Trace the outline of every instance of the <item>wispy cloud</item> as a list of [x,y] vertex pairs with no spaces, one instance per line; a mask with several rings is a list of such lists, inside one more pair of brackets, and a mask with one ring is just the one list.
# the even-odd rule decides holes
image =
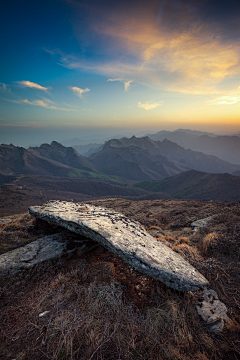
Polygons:
[[76,109],[70,109],[57,107],[53,105],[49,105],[49,103],[53,103],[51,101],[47,99],[48,101],[39,100],[29,101],[28,99],[20,100],[15,100],[5,99],[5,100],[18,104],[27,104],[35,106],[39,106],[43,107],[47,109],[59,110],[64,111],[76,111]]
[[162,106],[163,102],[164,101],[160,101],[155,103],[146,102],[145,104],[140,102],[138,102],[138,107],[142,108],[148,111],[151,110],[152,110],[160,106]]
[[74,108],[74,105],[69,105],[71,104],[64,103],[64,105],[68,106],[66,107]]
[[212,100],[207,101],[208,104],[213,105],[231,105],[240,102],[240,94],[238,95],[232,95],[222,96]]
[[125,90],[126,92],[128,88],[133,81],[131,80],[127,81],[124,81],[124,84]]
[[239,87],[235,90],[233,90],[229,92],[224,95],[211,100],[209,100],[208,99],[207,104],[212,105],[232,105],[237,103],[240,102],[240,87]]
[[75,87],[71,87],[70,85],[70,89],[74,90],[72,91],[75,92],[78,97],[82,98],[82,96],[83,94],[91,91],[89,88],[81,89],[83,88]]
[[117,78],[115,79],[110,79],[106,80],[112,82],[114,81],[117,81],[124,82],[124,86],[126,92],[127,91],[130,85],[133,81],[134,80],[126,80],[122,78]]
[[107,81],[113,82],[116,81],[123,81],[125,80],[121,78],[118,78],[114,79],[108,79]]
[[11,92],[11,90],[6,87],[8,86],[4,83],[1,83],[0,81],[1,89],[5,92]]
[[47,92],[48,88],[42,86],[36,83],[28,81],[19,81],[16,83],[23,85],[24,87],[28,87],[37,89],[42,90]]

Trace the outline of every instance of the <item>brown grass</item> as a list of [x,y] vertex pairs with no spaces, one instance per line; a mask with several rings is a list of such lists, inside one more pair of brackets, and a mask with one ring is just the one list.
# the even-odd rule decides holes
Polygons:
[[[217,352],[215,338],[207,334],[195,309],[193,293],[179,294],[158,282],[148,278],[147,282],[152,281],[151,292],[154,299],[149,306],[142,308],[136,307],[135,298],[130,296],[130,289],[126,292],[124,286],[113,278],[110,282],[101,282],[101,272],[96,278],[96,264],[90,257],[88,261],[77,261],[77,268],[66,271],[61,271],[50,279],[38,280],[33,289],[26,291],[22,283],[22,292],[16,291],[17,301],[12,301],[10,305],[3,310],[0,319],[2,326],[0,341],[2,345],[0,352],[4,353],[4,359],[59,359],[127,359],[166,359],[183,360],[211,358]],[[199,343],[199,334],[205,334],[206,340]],[[49,311],[44,317],[38,317],[44,311]],[[135,278],[134,270],[129,269],[130,273]],[[24,347],[25,342],[28,346]]]
[[204,238],[202,242],[202,249],[204,253],[208,253],[213,247],[215,245],[218,238],[218,234],[216,232],[212,232],[208,234],[207,234]]
[[[194,233],[184,225],[186,221],[180,220],[184,227],[166,231],[158,238],[187,259],[210,281],[210,285],[217,293],[221,301],[227,305],[230,321],[225,324],[224,331],[218,335],[210,333],[196,312],[194,293],[180,293],[151,278],[136,271],[114,255],[105,250],[99,254],[93,252],[82,258],[66,260],[62,259],[46,263],[23,274],[21,278],[8,279],[0,291],[0,358],[6,360],[43,360],[47,359],[100,360],[130,360],[134,359],[161,360],[171,359],[176,360],[238,360],[240,355],[239,331],[240,327],[239,256],[239,234],[240,214],[238,206],[229,211],[229,216],[215,217],[207,228]],[[30,241],[38,232],[38,238],[53,228],[42,229],[42,224],[32,226],[29,219],[25,218],[2,229],[3,239],[11,245],[11,238],[16,239],[23,235],[25,229]],[[148,218],[143,218],[142,223],[148,227]],[[44,311],[49,311],[44,317],[38,317]],[[199,218],[212,214],[200,213]],[[137,217],[140,213],[136,204]],[[157,220],[155,228],[159,230]],[[228,248],[233,249],[226,254]],[[186,207],[186,201],[181,206]],[[29,227],[24,227],[29,221]],[[231,217],[231,210],[235,215]]]
[[181,244],[177,244],[173,246],[172,245],[172,250],[173,250],[179,253],[185,258],[189,259],[200,260],[201,258],[201,257],[197,249],[196,248],[185,243],[179,243]]

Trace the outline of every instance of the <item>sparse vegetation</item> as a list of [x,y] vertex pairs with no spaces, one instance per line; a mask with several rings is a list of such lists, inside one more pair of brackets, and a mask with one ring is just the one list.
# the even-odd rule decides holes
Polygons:
[[[74,256],[70,259],[60,259],[42,264],[32,270],[7,279],[1,290],[1,314],[0,353],[3,359],[32,359],[81,359],[85,360],[110,359],[148,359],[199,360],[222,359],[235,360],[239,358],[240,351],[239,336],[240,325],[239,260],[238,256],[240,247],[239,238],[240,215],[239,203],[209,203],[163,200],[135,202],[120,199],[115,201],[106,201],[104,205],[115,209],[141,222],[148,231],[163,231],[158,240],[163,241],[195,266],[210,282],[211,287],[216,291],[220,299],[226,304],[230,321],[220,335],[210,333],[196,312],[195,303],[196,292],[182,293],[166,287],[164,284],[136,271],[122,260],[101,247],[80,258]],[[1,231],[5,243],[16,237],[21,237],[26,230],[30,241],[36,236],[42,236],[50,231],[55,231],[51,225],[44,229],[44,223],[31,222],[31,218],[26,215],[20,216],[11,223],[2,226]],[[193,233],[185,224],[198,218],[206,217],[214,213],[218,213],[205,228]],[[231,251],[225,252],[228,247],[234,247]],[[217,247],[210,247],[216,240]],[[204,243],[208,244],[206,249],[202,248]],[[166,217],[158,217],[160,212]],[[22,245],[16,241],[15,247]]]

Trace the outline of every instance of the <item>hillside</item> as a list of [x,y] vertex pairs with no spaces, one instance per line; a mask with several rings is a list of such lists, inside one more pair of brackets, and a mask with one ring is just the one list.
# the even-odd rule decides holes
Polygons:
[[148,181],[136,183],[134,186],[145,190],[158,192],[161,191],[167,193],[175,198],[184,199],[189,199],[204,200],[204,199],[216,201],[224,201],[226,200],[231,201],[240,200],[240,177],[227,174],[212,174],[200,172],[193,170],[159,181],[148,182]]
[[104,179],[85,179],[50,176],[28,175],[21,175],[14,177],[4,177],[6,178],[11,178],[6,180],[4,184],[0,185],[0,216],[16,214],[27,211],[28,206],[32,204],[40,205],[50,199],[74,200],[75,202],[90,200],[95,200],[101,198],[124,198],[133,200],[154,199],[159,198],[168,199],[172,199],[172,196],[164,193],[158,193],[150,192],[135,188],[127,184],[122,182]]
[[[180,200],[131,201],[121,199],[113,201],[105,201],[104,206],[116,210],[141,223],[149,233],[186,259],[202,274],[208,279],[211,287],[228,309],[228,318],[221,333],[213,333],[196,312],[196,304],[200,296],[198,292],[179,292],[148,276],[137,271],[118,257],[101,246],[90,247],[89,252],[84,252],[79,248],[62,257],[46,261],[32,268],[7,277],[0,284],[0,358],[5,360],[18,359],[28,360],[51,359],[89,359],[96,360],[121,359],[130,360],[137,359],[208,360],[212,359],[225,360],[235,360],[239,358],[240,349],[239,338],[240,322],[239,263],[239,231],[240,221],[239,202],[216,203]],[[60,234],[61,228],[32,218],[28,213],[0,218],[0,254],[51,234]],[[193,233],[190,222],[216,214],[205,228]],[[73,245],[84,239],[68,232],[69,249],[73,249]],[[93,204],[102,207],[104,202],[98,201]]]
[[22,147],[17,147],[13,145],[0,145],[0,174],[5,175],[31,174],[40,175],[51,176],[74,177],[97,178],[101,177],[101,174],[97,174],[94,164],[88,161],[88,159],[80,155],[72,148],[65,147],[54,141],[50,144],[43,144],[39,147],[37,147],[26,149]]

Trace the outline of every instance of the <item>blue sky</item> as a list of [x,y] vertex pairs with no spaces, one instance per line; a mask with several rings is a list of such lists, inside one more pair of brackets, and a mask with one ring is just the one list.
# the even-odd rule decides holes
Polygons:
[[240,0],[220,1],[155,0],[151,1],[105,1],[49,0],[45,1],[9,1],[1,5],[0,23],[1,29],[0,88],[0,142],[24,145],[81,136],[90,139],[102,138],[117,134],[146,133],[166,129],[173,130],[181,127],[218,132],[231,132],[240,131]]

